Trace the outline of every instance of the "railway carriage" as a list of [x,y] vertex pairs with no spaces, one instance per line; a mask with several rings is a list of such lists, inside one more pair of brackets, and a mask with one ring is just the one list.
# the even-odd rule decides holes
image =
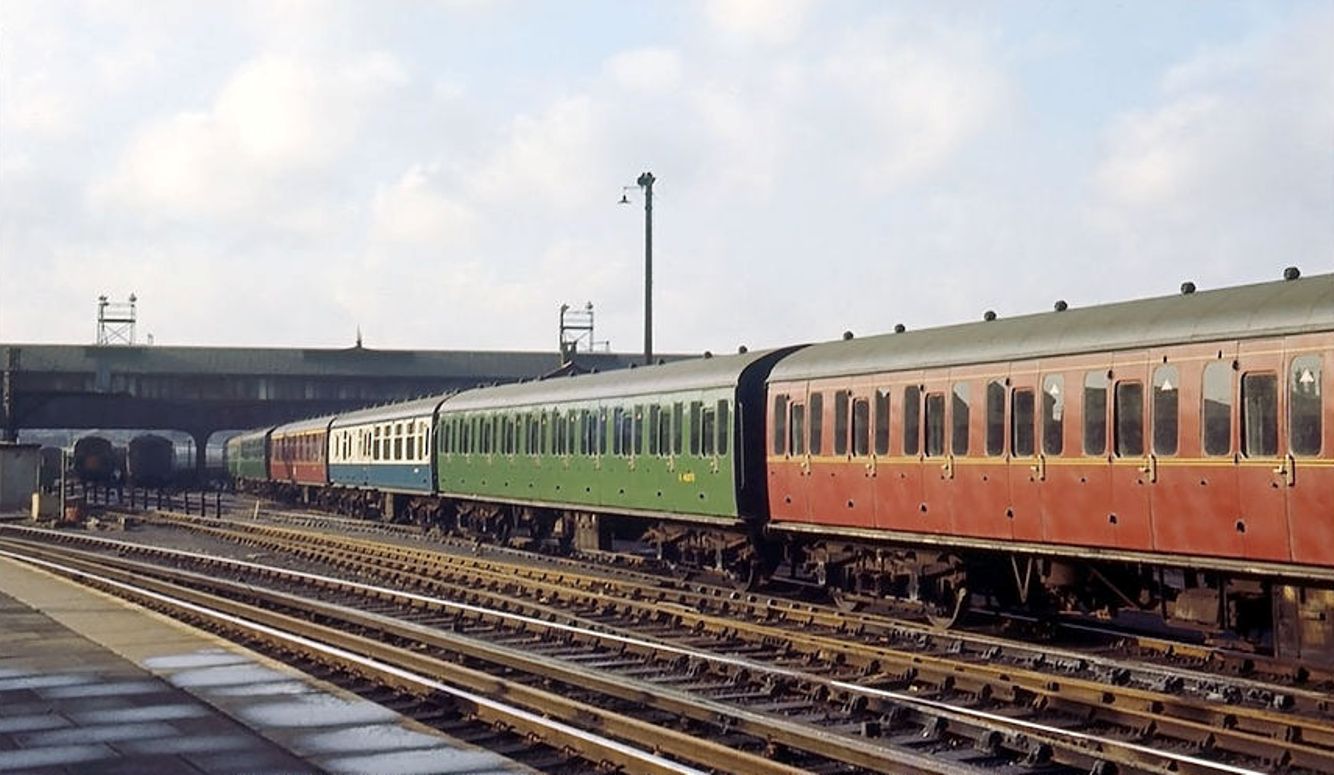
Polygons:
[[240,433],[228,439],[225,445],[225,453],[228,471],[235,482],[242,484],[268,481],[268,450],[272,426],[260,429]]
[[1274,616],[1288,630],[1288,652],[1334,654],[1326,627],[1305,625],[1334,613],[1328,582],[1334,581],[1334,409],[1325,398],[1334,365],[1334,275],[1179,295],[1043,314],[813,346],[783,359],[770,374],[768,413],[771,528],[819,579],[857,599],[902,594],[923,598],[947,621],[959,613],[971,591],[1015,601],[1136,614],[1159,613],[1174,621],[1245,631],[1268,631]]
[[76,477],[85,483],[108,484],[118,482],[123,475],[123,463],[111,442],[102,436],[85,436],[76,441],[72,454],[72,469]]
[[457,516],[461,522],[502,535],[525,525],[537,535],[559,530],[584,548],[609,548],[613,535],[644,536],[665,559],[699,563],[736,573],[750,573],[754,543],[750,537],[766,514],[762,442],[764,373],[789,349],[681,362],[644,369],[471,390],[445,400],[438,411],[438,493],[458,501]]
[[340,510],[350,513],[417,515],[431,505],[420,501],[421,496],[429,496],[434,492],[433,451],[434,414],[446,396],[438,396],[408,402],[386,405],[340,415],[332,422],[329,432],[329,479],[331,484],[342,490],[335,495]]
[[126,478],[133,486],[152,487],[163,487],[172,483],[175,477],[176,467],[176,456],[175,445],[171,440],[156,434],[142,434],[132,439],[127,447],[126,460]]
[[328,484],[327,458],[328,446],[328,432],[333,416],[326,416],[276,426],[269,434],[269,482],[283,492],[299,495],[304,502],[311,502],[316,494]]

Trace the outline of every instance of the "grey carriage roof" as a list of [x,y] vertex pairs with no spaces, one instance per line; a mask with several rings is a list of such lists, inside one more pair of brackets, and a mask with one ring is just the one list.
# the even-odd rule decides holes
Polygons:
[[1334,273],[1308,277],[1095,306],[849,340],[816,344],[782,359],[770,373],[770,382],[1020,360],[1093,352],[1334,330]]
[[439,405],[448,398],[449,393],[403,402],[382,405],[339,414],[332,424],[332,429],[345,428],[370,423],[414,417],[432,416]]
[[273,430],[274,436],[279,436],[316,430],[325,430],[335,415],[326,415],[324,416],[300,420],[277,426]]
[[735,386],[744,370],[770,352],[766,350],[734,355],[700,358],[601,374],[588,374],[469,390],[447,399],[441,409],[447,412],[591,400]]

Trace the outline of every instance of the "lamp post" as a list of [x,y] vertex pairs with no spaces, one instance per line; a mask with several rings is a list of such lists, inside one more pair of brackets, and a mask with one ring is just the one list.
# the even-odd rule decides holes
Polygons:
[[652,216],[654,175],[650,172],[644,172],[637,180],[637,184],[643,189],[645,198],[645,250],[644,357],[645,366],[653,363],[653,339],[652,326],[653,322],[652,301]]

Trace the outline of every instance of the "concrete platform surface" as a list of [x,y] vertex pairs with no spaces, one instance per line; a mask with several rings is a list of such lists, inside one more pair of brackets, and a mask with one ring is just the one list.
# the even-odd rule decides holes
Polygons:
[[496,754],[474,748],[343,690],[219,638],[7,558],[0,558],[0,773],[186,773],[212,775],[231,773],[456,773],[521,772],[525,769]]

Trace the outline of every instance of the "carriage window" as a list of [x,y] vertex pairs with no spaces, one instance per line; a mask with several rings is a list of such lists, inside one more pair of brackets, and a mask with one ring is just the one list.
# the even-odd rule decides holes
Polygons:
[[789,447],[793,455],[804,455],[806,443],[805,424],[805,405],[797,403],[791,406],[790,442]]
[[905,455],[917,455],[919,451],[921,402],[920,395],[920,390],[916,385],[904,388],[903,419],[903,451]]
[[1086,373],[1084,384],[1083,407],[1083,431],[1084,451],[1085,455],[1105,455],[1107,448],[1107,430],[1106,426],[1108,378],[1105,372],[1091,372]]
[[1064,378],[1060,375],[1047,375],[1043,381],[1043,452],[1050,455],[1060,455],[1063,450],[1064,405],[1065,401]]
[[658,455],[659,448],[661,417],[661,409],[658,405],[649,406],[648,425],[648,454],[654,456]]
[[717,451],[720,456],[727,456],[729,447],[730,423],[729,403],[725,400],[721,400],[717,402],[718,432],[718,436]]
[[1116,454],[1121,457],[1138,456],[1144,454],[1143,431],[1143,385],[1139,382],[1121,382],[1116,384],[1116,401],[1115,406]]
[[636,406],[634,410],[633,425],[633,451],[635,455],[642,455],[644,443],[644,410],[643,406]]
[[382,444],[381,427],[377,425],[373,428],[374,438],[372,460],[380,460],[382,453]]
[[1203,407],[1203,432],[1205,432],[1205,455],[1226,455],[1233,451],[1233,365],[1216,360],[1205,366],[1205,407]]
[[625,434],[622,433],[622,423],[624,416],[624,410],[618,407],[613,412],[613,426],[614,430],[613,445],[613,455],[622,455],[625,448]]
[[1317,455],[1322,449],[1322,416],[1321,357],[1316,355],[1307,355],[1294,358],[1291,365],[1289,400],[1289,448],[1294,455]]
[[845,390],[836,391],[834,402],[835,415],[834,438],[834,453],[841,456],[847,454],[848,442],[848,436],[850,396],[850,392]]
[[787,448],[786,443],[787,429],[788,395],[778,395],[774,397],[772,413],[773,423],[772,452],[775,456],[784,454]]
[[673,454],[680,456],[683,450],[684,422],[683,402],[676,402],[673,407],[671,428],[673,444]]
[[862,457],[870,455],[870,402],[865,399],[856,399],[853,404],[852,419],[853,455]]
[[1278,451],[1277,410],[1278,400],[1277,375],[1270,373],[1254,373],[1242,375],[1242,407],[1243,453],[1247,456],[1275,456]]
[[810,432],[809,449],[811,455],[820,455],[822,451],[823,405],[823,398],[822,393],[811,393],[809,401],[810,408],[809,413],[809,424]]
[[596,444],[597,454],[602,455],[607,454],[608,436],[608,414],[606,408],[601,408],[598,413],[597,417],[596,438]]
[[987,383],[986,394],[986,453],[990,456],[998,456],[1004,453],[1004,420],[1005,388],[999,381],[991,381]]
[[627,457],[632,455],[634,451],[635,441],[635,432],[638,425],[635,418],[633,409],[627,409],[622,416],[618,431],[621,435],[621,446],[622,454]]
[[700,401],[693,401],[690,405],[690,454],[697,457],[700,453],[701,445],[700,443],[701,413],[702,405]]
[[1035,401],[1033,389],[1016,389],[1012,395],[1011,420],[1011,447],[1013,456],[1032,457],[1036,451],[1036,441],[1034,425],[1035,417]]
[[672,410],[670,406],[661,407],[657,432],[659,437],[659,454],[663,456],[670,456],[672,453]]
[[716,417],[714,409],[710,408],[703,408],[700,413],[702,418],[700,434],[701,438],[701,454],[706,457],[710,457],[714,454],[715,446],[716,424]]
[[1154,371],[1152,404],[1153,422],[1153,445],[1155,453],[1161,455],[1176,455],[1178,447],[1178,441],[1180,377],[1177,367],[1165,364]]
[[925,405],[925,454],[930,457],[943,455],[945,447],[945,401],[943,393],[931,393],[926,396]]
[[953,408],[951,450],[955,455],[967,455],[969,450],[970,408],[970,383],[956,383],[953,387]]
[[877,390],[875,394],[875,455],[887,455],[889,451],[890,394],[888,390]]
[[552,437],[552,454],[558,456],[564,454],[564,419],[562,414],[557,410],[553,410],[551,419]]
[[403,427],[401,423],[395,425],[393,429],[394,447],[393,459],[397,461],[403,459],[403,448],[404,444]]

